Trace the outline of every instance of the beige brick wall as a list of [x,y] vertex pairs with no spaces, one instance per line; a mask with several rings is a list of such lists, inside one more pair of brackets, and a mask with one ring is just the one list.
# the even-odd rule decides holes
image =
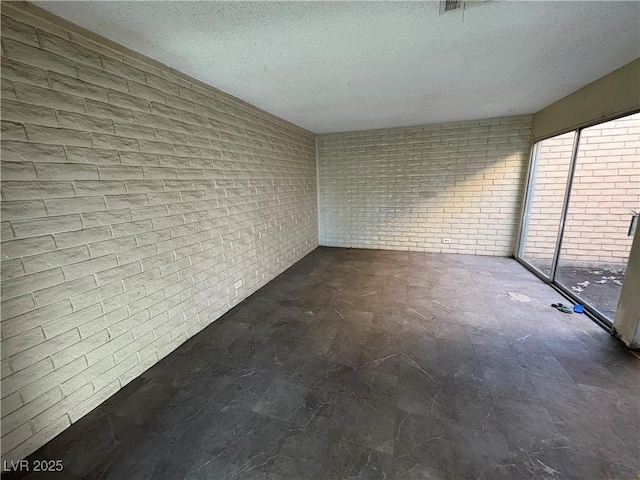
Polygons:
[[[512,255],[519,219],[523,185],[530,145],[531,116],[517,116],[459,123],[429,125],[416,127],[323,135],[318,137],[320,224],[320,244],[332,246],[506,256]],[[450,239],[452,243],[443,243],[443,239]]]
[[[566,263],[615,265],[626,264],[632,239],[627,236],[631,210],[640,211],[640,114],[636,114],[585,129],[581,134],[575,173],[563,240],[562,259]],[[573,142],[573,132],[541,142],[527,238],[526,257],[539,259],[552,259],[564,196]]]
[[161,66],[116,51],[2,3],[2,43],[2,458],[15,460],[31,453],[185,341],[317,246],[317,216],[314,135],[244,103]]

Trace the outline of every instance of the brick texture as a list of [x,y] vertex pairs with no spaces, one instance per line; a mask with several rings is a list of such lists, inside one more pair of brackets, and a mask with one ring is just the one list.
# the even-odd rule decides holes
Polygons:
[[320,225],[320,244],[330,246],[490,255],[512,255],[518,225],[524,178],[529,154],[531,115],[457,123],[323,135],[318,137]]
[[29,454],[317,246],[315,135],[152,62],[141,61],[3,3],[2,43],[2,458],[15,461]]
[[[575,173],[563,238],[562,262],[576,265],[595,264],[619,267],[626,265],[632,241],[627,234],[632,210],[640,211],[640,113],[584,129],[581,134]],[[524,258],[535,259],[537,264],[549,265],[553,257],[564,198],[575,133],[571,132],[542,141],[539,145],[538,162],[532,198],[524,254]]]

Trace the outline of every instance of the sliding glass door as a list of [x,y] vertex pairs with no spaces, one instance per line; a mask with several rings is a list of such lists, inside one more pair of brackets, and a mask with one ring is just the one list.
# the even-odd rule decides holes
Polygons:
[[530,181],[520,246],[519,256],[547,277],[550,277],[560,232],[565,195],[576,135],[575,131],[544,140],[535,144],[532,152]]
[[548,281],[554,283],[577,302],[583,304],[600,320],[610,325],[614,317],[632,241],[631,221],[640,209],[640,113],[536,142],[533,148],[525,208],[517,257]]

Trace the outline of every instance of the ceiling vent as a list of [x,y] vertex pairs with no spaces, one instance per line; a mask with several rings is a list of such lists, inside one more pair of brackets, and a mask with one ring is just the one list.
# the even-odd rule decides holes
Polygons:
[[440,14],[452,11],[459,10],[464,10],[464,1],[460,0],[440,0]]

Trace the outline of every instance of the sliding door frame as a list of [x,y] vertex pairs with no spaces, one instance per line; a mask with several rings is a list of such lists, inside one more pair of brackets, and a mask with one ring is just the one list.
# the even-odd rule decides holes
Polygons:
[[556,272],[563,240],[566,221],[570,200],[577,160],[580,137],[581,137],[582,127],[574,132],[574,139],[565,189],[565,194],[563,202],[563,206],[561,212],[560,223],[557,237],[556,244],[549,277],[551,280],[555,281]]
[[[521,207],[520,217],[520,221],[516,239],[516,246],[514,254],[514,259],[520,259],[522,255],[522,251],[524,244],[523,239],[527,236],[529,223],[528,218],[528,213],[531,206],[531,199],[533,195],[533,184],[535,175],[537,170],[538,160],[538,154],[539,142],[533,142],[531,147],[525,180],[524,189],[525,193]],[[537,273],[538,270],[531,266]]]
[[[529,160],[525,185],[525,192],[521,209],[521,218],[516,243],[514,257],[517,261],[543,281],[551,286],[572,302],[584,305],[585,314],[612,334],[613,322],[591,305],[587,304],[574,293],[556,281],[555,277],[561,250],[574,176],[576,169],[578,157],[579,143],[582,131],[587,128],[638,113],[640,110],[636,110],[605,119],[601,119],[579,127],[535,140],[532,145]],[[549,275],[547,275],[522,257],[523,250],[528,229],[528,212],[531,207],[531,200],[535,187],[535,177],[537,172],[539,144],[544,140],[567,133],[574,131],[574,139],[559,227],[553,258]]]

